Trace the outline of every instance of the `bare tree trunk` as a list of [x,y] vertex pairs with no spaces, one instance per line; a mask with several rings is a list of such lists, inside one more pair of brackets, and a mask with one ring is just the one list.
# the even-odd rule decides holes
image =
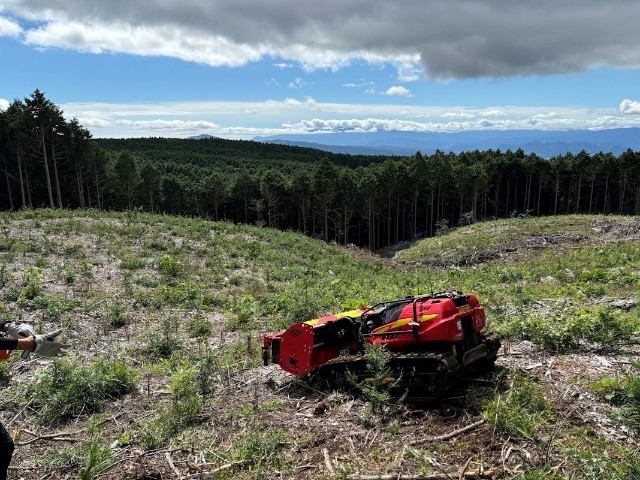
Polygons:
[[57,161],[55,153],[55,145],[54,147],[53,133],[52,135],[51,142],[52,158],[54,174],[54,178],[56,194],[58,204],[58,208],[62,209],[62,205],[60,185],[59,181],[57,165]]
[[555,190],[554,209],[554,215],[557,215],[557,211],[559,195],[559,175],[560,174],[556,175],[555,184]]
[[324,211],[324,238],[325,242],[329,242],[328,231],[328,206],[325,206]]
[[102,210],[102,205],[100,191],[98,171],[96,166],[94,164],[94,179],[95,183],[96,193],[97,206],[98,210]]
[[84,188],[81,169],[78,159],[77,158],[75,162],[76,180],[80,205],[79,204],[80,208],[84,209],[85,207]]
[[26,207],[25,195],[25,191],[23,175],[22,157],[21,153],[20,148],[16,148],[16,154],[18,162],[18,168],[20,188],[21,198],[21,209]]
[[390,245],[391,243],[392,233],[391,222],[392,224],[391,205],[391,192],[389,192],[388,197],[387,221],[387,244]]
[[11,181],[10,183],[8,168],[6,160],[6,156],[3,156],[4,164],[5,176],[7,192],[9,200],[10,206],[10,210],[14,210],[14,206],[13,201],[11,190]]
[[624,208],[624,203],[626,192],[627,181],[626,176],[625,176],[622,182],[622,187],[620,195],[619,208],[618,214],[623,214]]
[[47,185],[47,189],[50,208],[55,208],[52,191],[51,180],[46,149],[45,137],[44,133],[44,129],[40,129],[41,139],[41,145],[43,154],[45,171]]
[[510,186],[510,180],[508,177],[507,182],[506,196],[505,209],[505,215],[508,216],[509,214],[509,206]]
[[348,206],[345,203],[344,207],[343,230],[344,240],[343,244],[346,246],[348,243],[348,237],[349,221],[347,213]]
[[33,208],[33,204],[31,192],[31,186],[29,178],[26,171],[26,166],[25,168],[25,183],[27,199],[27,204],[29,208]]
[[400,194],[398,193],[396,201],[396,209],[395,228],[394,243],[398,243],[399,242],[400,228]]
[[431,202],[430,209],[429,228],[429,236],[433,236],[434,216],[434,191],[432,188],[431,193]]
[[413,233],[412,238],[415,238],[417,233],[417,221],[418,213],[417,215],[418,203],[418,199],[419,191],[417,187],[414,187],[413,196]]
[[494,198],[494,216],[497,218],[499,214],[498,210],[499,208],[499,198],[501,179],[501,175],[498,175],[496,183],[496,186]]

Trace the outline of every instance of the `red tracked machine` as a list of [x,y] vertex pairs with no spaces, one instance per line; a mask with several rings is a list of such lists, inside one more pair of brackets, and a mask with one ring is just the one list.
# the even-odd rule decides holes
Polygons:
[[432,294],[382,302],[371,306],[294,324],[283,332],[265,336],[263,343],[263,359],[266,366],[270,362],[279,364],[282,369],[298,377],[317,372],[329,380],[338,379],[347,369],[362,379],[370,375],[364,353],[365,343],[385,346],[391,354],[389,367],[396,377],[398,388],[411,391],[411,397],[427,399],[436,398],[448,385],[450,380],[464,370],[486,371],[493,367],[500,344],[495,335],[482,333],[486,323],[484,309],[473,294],[454,291],[446,291]]

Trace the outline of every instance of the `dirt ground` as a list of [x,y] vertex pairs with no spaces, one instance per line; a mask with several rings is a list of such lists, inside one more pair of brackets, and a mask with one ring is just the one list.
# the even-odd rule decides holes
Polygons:
[[[545,462],[562,468],[561,435],[556,430],[541,432],[541,439],[518,441],[496,435],[482,416],[482,404],[497,390],[506,389],[505,374],[516,370],[526,374],[544,386],[546,401],[553,403],[558,427],[582,427],[612,444],[639,445],[638,434],[611,418],[608,406],[589,387],[603,376],[621,374],[629,368],[628,357],[584,354],[550,355],[541,352],[529,341],[502,345],[495,372],[485,377],[461,380],[441,402],[422,405],[389,405],[380,412],[371,414],[366,401],[351,393],[318,389],[293,378],[275,366],[248,369],[219,378],[214,402],[202,414],[200,424],[172,442],[168,448],[145,452],[134,444],[121,443],[117,440],[142,418],[149,415],[144,406],[168,401],[168,386],[151,378],[141,379],[136,392],[113,403],[105,417],[105,429],[100,439],[113,447],[115,466],[100,478],[128,479],[213,478],[252,478],[250,470],[229,456],[241,432],[278,428],[286,433],[282,471],[263,478],[355,478],[359,475],[457,474],[483,471],[501,478]],[[77,479],[76,473],[63,469],[43,475],[39,462],[53,451],[60,451],[88,438],[86,426],[73,423],[50,429],[37,429],[30,423],[28,406],[21,411],[5,410],[0,415],[16,437],[17,445],[10,479]]]

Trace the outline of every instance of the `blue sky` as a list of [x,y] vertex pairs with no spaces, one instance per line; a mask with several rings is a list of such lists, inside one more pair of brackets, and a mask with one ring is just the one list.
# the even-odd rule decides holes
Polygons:
[[0,0],[0,109],[39,88],[70,117],[75,117],[97,137],[187,136],[205,133],[228,138],[246,138],[283,133],[309,133],[390,130],[423,131],[454,131],[488,129],[595,129],[640,126],[640,38],[636,33],[640,12],[640,1],[509,0],[406,0],[399,2],[372,0],[279,1],[251,0],[168,0],[89,2],[85,0]]

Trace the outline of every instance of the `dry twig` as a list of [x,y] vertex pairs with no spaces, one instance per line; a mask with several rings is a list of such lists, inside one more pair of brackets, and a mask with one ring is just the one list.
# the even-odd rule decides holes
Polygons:
[[478,421],[464,427],[442,435],[421,438],[413,441],[408,444],[410,445],[417,445],[422,443],[438,441],[445,441],[472,430],[486,423],[486,420],[483,419]]
[[167,452],[169,451],[165,452],[165,458],[171,469],[174,472],[178,479],[182,479],[183,477],[182,475],[175,465],[169,452]]
[[83,430],[80,430],[72,432],[57,432],[52,434],[44,435],[38,435],[35,433],[25,429],[19,429],[18,432],[24,432],[34,437],[24,442],[16,442],[16,445],[21,446],[28,445],[36,442],[41,440],[54,441],[58,441],[77,442],[82,440],[75,438],[69,438],[69,436],[76,435],[83,432]]
[[455,473],[442,473],[427,475],[399,475],[395,474],[373,475],[364,475],[356,474],[348,476],[348,480],[447,480],[453,477],[457,477],[463,480],[492,480],[497,473],[495,470],[487,470],[485,471],[471,472],[463,473],[461,477]]
[[323,450],[324,461],[325,467],[329,476],[333,476],[334,472],[330,457],[328,451],[325,447]]

